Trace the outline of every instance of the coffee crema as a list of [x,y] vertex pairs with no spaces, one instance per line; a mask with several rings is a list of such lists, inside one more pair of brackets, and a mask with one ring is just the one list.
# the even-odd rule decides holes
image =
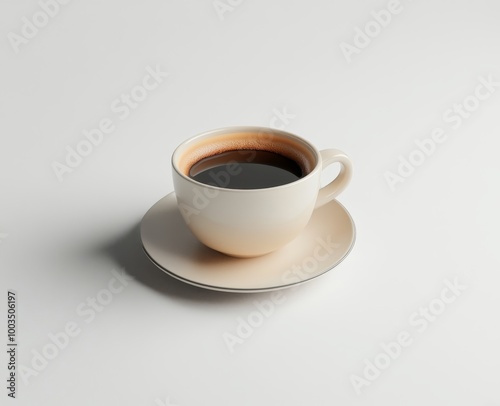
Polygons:
[[299,139],[294,139],[287,135],[281,134],[272,130],[263,129],[257,132],[258,128],[254,131],[240,131],[223,133],[212,136],[202,137],[193,140],[184,146],[174,155],[175,165],[182,174],[190,178],[190,169],[196,164],[206,158],[232,151],[244,151],[249,150],[273,152],[295,161],[300,167],[304,176],[310,173],[316,165],[317,161],[317,157],[315,151],[308,146],[305,142]]
[[251,149],[241,149],[226,151],[203,158],[190,167],[189,177],[201,183],[231,189],[261,189],[284,185],[296,181],[305,175],[301,165],[293,159],[272,151]]

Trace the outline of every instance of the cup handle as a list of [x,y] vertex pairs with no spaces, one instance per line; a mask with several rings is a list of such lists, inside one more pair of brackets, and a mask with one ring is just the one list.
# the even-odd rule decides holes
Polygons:
[[320,188],[316,202],[315,208],[318,208],[331,201],[343,191],[348,184],[352,176],[352,165],[351,161],[346,154],[339,150],[333,149],[329,149],[320,151],[322,162],[322,171],[328,166],[336,162],[340,163],[341,167],[340,171],[337,177],[328,184],[321,188]]

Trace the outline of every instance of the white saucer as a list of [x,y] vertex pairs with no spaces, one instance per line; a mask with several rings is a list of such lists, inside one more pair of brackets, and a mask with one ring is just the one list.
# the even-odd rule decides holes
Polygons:
[[340,263],[351,252],[355,239],[355,228],[353,220],[345,208],[335,200],[315,210],[309,223],[302,233],[290,243],[276,251],[260,257],[245,259],[230,257],[208,248],[198,241],[187,227],[178,211],[175,194],[172,192],[154,205],[145,215],[141,223],[141,237],[144,250],[153,263],[166,273],[184,282],[207,289],[232,292],[258,292],[274,290],[298,285],[325,273]]

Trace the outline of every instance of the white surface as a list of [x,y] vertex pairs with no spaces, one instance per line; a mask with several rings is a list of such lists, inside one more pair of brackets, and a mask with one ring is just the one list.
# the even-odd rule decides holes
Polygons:
[[[356,26],[364,27],[387,1],[243,1],[220,20],[211,1],[71,1],[16,54],[7,39],[8,32],[20,33],[24,16],[31,18],[41,7],[34,0],[1,3],[0,134],[0,234],[1,294],[0,317],[6,321],[8,288],[18,291],[18,363],[30,366],[33,354],[51,343],[47,334],[60,332],[73,320],[82,330],[39,374],[17,388],[17,405],[285,405],[499,405],[499,258],[499,86],[457,130],[442,120],[446,111],[475,91],[480,76],[500,81],[499,3],[495,1],[401,1],[402,11],[348,64],[339,46],[343,41],[352,44]],[[136,226],[149,207],[172,190],[169,156],[181,141],[202,131],[229,125],[281,125],[275,116],[284,109],[291,115],[284,128],[309,139],[319,148],[336,147],[352,156],[355,172],[351,185],[339,198],[356,221],[358,236],[354,251],[336,270],[287,295],[243,343],[235,345],[230,353],[223,334],[236,334],[239,318],[257,317],[255,301],[271,300],[270,294],[242,295],[204,291],[175,281],[151,265],[140,250]],[[94,128],[107,117],[117,128],[60,183],[50,165],[54,161],[63,162],[67,145],[73,148],[83,139],[82,130]],[[384,178],[385,171],[397,171],[399,154],[407,157],[415,148],[415,140],[430,137],[435,126],[443,129],[449,138],[393,192]],[[352,374],[363,376],[364,358],[372,361],[381,352],[380,344],[395,340],[405,330],[414,342],[358,396],[350,381]],[[129,93],[157,64],[170,74],[125,120],[109,106],[123,93]],[[422,334],[422,318],[413,314],[434,301],[454,278],[467,287]],[[122,267],[135,278],[92,319],[86,298],[105,297],[109,282],[118,290],[112,270]],[[3,349],[0,370],[6,379],[7,360]],[[1,322],[0,336],[6,340],[6,322]]]

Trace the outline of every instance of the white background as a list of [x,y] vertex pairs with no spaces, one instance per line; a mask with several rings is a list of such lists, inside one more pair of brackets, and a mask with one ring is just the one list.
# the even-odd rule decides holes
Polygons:
[[[0,81],[0,182],[1,345],[7,341],[7,289],[15,289],[18,299],[18,364],[31,369],[34,354],[48,348],[50,334],[58,334],[73,320],[80,332],[25,384],[18,374],[17,401],[6,398],[7,358],[2,349],[0,403],[26,405],[423,405],[500,405],[499,255],[500,85],[456,128],[442,119],[446,111],[475,92],[480,77],[500,81],[500,3],[492,0],[401,0],[398,14],[348,62],[341,49],[342,42],[352,45],[356,31],[375,19],[371,13],[388,7],[386,1],[233,1],[220,17],[211,0],[167,1],[71,1],[15,51],[9,39],[42,8],[35,0],[1,2]],[[172,188],[169,157],[180,142],[202,131],[230,125],[269,125],[275,114],[284,109],[293,116],[283,127],[310,140],[320,149],[332,147],[344,150],[354,161],[355,175],[350,186],[339,198],[356,221],[358,236],[354,251],[337,269],[295,291],[283,291],[286,300],[231,353],[222,334],[236,334],[238,322],[256,311],[255,301],[269,300],[270,293],[245,295],[210,292],[183,284],[158,271],[142,254],[137,228],[143,214]],[[59,181],[51,165],[65,162],[68,147],[75,148],[84,138],[82,131],[94,128],[106,117],[117,126],[81,163]],[[398,174],[399,156],[406,158],[416,149],[415,141],[430,137],[434,128],[444,129],[447,139],[406,178],[392,189],[385,178],[387,170]],[[170,74],[124,121],[109,106],[143,80],[147,67],[158,67]],[[364,367],[404,330],[414,341],[358,394],[351,382],[352,374],[364,378]],[[467,287],[422,333],[409,321],[412,314],[439,297],[447,279]],[[116,268],[135,278],[90,322],[75,310],[107,288]]]

